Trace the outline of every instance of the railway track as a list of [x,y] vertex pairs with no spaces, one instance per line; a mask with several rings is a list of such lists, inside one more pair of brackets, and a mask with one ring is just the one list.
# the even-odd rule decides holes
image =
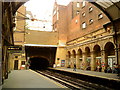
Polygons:
[[58,72],[54,72],[49,70],[45,70],[39,71],[41,70],[36,70],[36,72],[40,73],[40,74],[45,76],[56,81],[65,86],[69,88],[69,89],[76,90],[113,90],[111,88],[105,87],[105,86],[93,83],[84,81],[76,78],[76,77],[67,76]]

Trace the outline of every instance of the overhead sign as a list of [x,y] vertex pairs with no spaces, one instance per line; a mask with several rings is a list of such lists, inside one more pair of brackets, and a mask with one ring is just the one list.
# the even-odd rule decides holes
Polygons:
[[8,52],[13,53],[18,53],[22,52],[22,46],[9,46],[8,48]]

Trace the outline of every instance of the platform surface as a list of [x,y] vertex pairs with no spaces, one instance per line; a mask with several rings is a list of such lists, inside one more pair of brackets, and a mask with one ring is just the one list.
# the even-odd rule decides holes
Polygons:
[[9,78],[5,80],[3,86],[2,85],[3,90],[6,88],[52,88],[50,89],[55,88],[59,88],[63,89],[67,88],[62,85],[44,76],[40,75],[37,73],[31,70],[14,70],[9,74]]
[[52,68],[55,69],[66,71],[69,71],[70,72],[83,74],[96,77],[104,78],[109,79],[116,80],[120,81],[120,77],[116,76],[118,75],[114,73],[108,73],[102,72],[92,71],[84,70],[76,69],[76,71],[72,71],[74,70],[71,68]]

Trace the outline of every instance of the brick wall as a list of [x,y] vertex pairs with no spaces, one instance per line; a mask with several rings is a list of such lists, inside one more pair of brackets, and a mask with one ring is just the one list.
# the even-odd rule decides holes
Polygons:
[[25,35],[25,44],[35,44],[48,45],[57,45],[58,41],[58,33],[56,32],[50,32],[38,31],[34,30],[30,30],[26,32],[28,33]]
[[[77,16],[72,19],[74,20],[70,20],[72,21],[67,25],[69,25],[68,28],[68,32],[67,41],[69,41],[82,36],[86,34],[90,34],[89,33],[99,29],[103,27],[103,24],[107,24],[105,23],[109,22],[109,20],[102,11],[98,9],[98,8],[87,2],[86,3],[85,7],[82,7],[82,2],[80,5],[80,12],[78,16],[77,14]],[[82,27],[82,23],[85,22],[86,22],[87,26],[87,27],[83,29]],[[103,17],[102,19],[98,19],[98,15],[101,14],[102,12]],[[89,22],[90,19],[93,19],[93,23],[91,25]],[[90,12],[89,13],[89,8],[91,7],[94,9]],[[78,18],[78,24],[75,24],[75,20],[77,20]],[[82,13],[85,13],[85,16],[82,16]],[[69,18],[69,13],[68,16]]]

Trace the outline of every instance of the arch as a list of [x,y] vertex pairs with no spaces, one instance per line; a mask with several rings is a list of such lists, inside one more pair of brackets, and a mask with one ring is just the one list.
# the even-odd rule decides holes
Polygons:
[[113,43],[111,42],[107,42],[104,47],[105,52],[105,56],[106,60],[105,59],[106,64],[106,68],[108,66],[110,66],[112,70],[113,66],[118,62],[115,60],[115,47]]
[[101,53],[101,49],[99,45],[97,44],[96,44],[93,49],[94,53],[93,51],[94,57],[96,59],[93,60],[94,64],[94,69],[97,71],[101,72],[102,68],[101,61],[102,63]]
[[68,52],[67,55],[68,53],[68,58],[72,57],[71,56],[71,54],[69,50]]
[[85,47],[85,52],[88,58],[89,56],[90,58],[90,48],[89,47]]
[[86,61],[86,70],[90,70],[91,57],[90,49],[91,48],[87,47],[85,49],[86,58],[85,63]]
[[72,52],[73,57],[76,58],[76,51],[74,49]]
[[76,64],[78,69],[82,69],[82,63],[83,59],[82,54],[82,50],[80,49],[78,49],[77,54]]
[[49,62],[46,58],[38,57],[31,57],[29,61],[30,65],[30,69],[36,69],[34,70],[38,69],[37,70],[41,69],[45,69],[49,66]]
[[96,57],[101,56],[101,49],[99,45],[98,44],[94,46],[93,50]]
[[71,52],[69,50],[67,53],[67,57],[66,60],[67,58],[66,63],[66,67],[68,68],[72,67],[70,66],[71,64],[71,58],[70,60],[71,56]]
[[80,49],[78,49],[77,53],[78,55],[82,55],[82,50]]
[[113,55],[115,55],[115,50],[114,49],[115,47],[113,43],[111,42],[107,42],[104,47],[105,52],[108,56]]
[[25,2],[16,2],[17,4],[15,8],[13,10],[13,16],[19,8],[25,3],[30,0],[26,0]]
[[78,49],[77,54],[80,61],[82,61],[82,53],[83,53],[81,49]]

